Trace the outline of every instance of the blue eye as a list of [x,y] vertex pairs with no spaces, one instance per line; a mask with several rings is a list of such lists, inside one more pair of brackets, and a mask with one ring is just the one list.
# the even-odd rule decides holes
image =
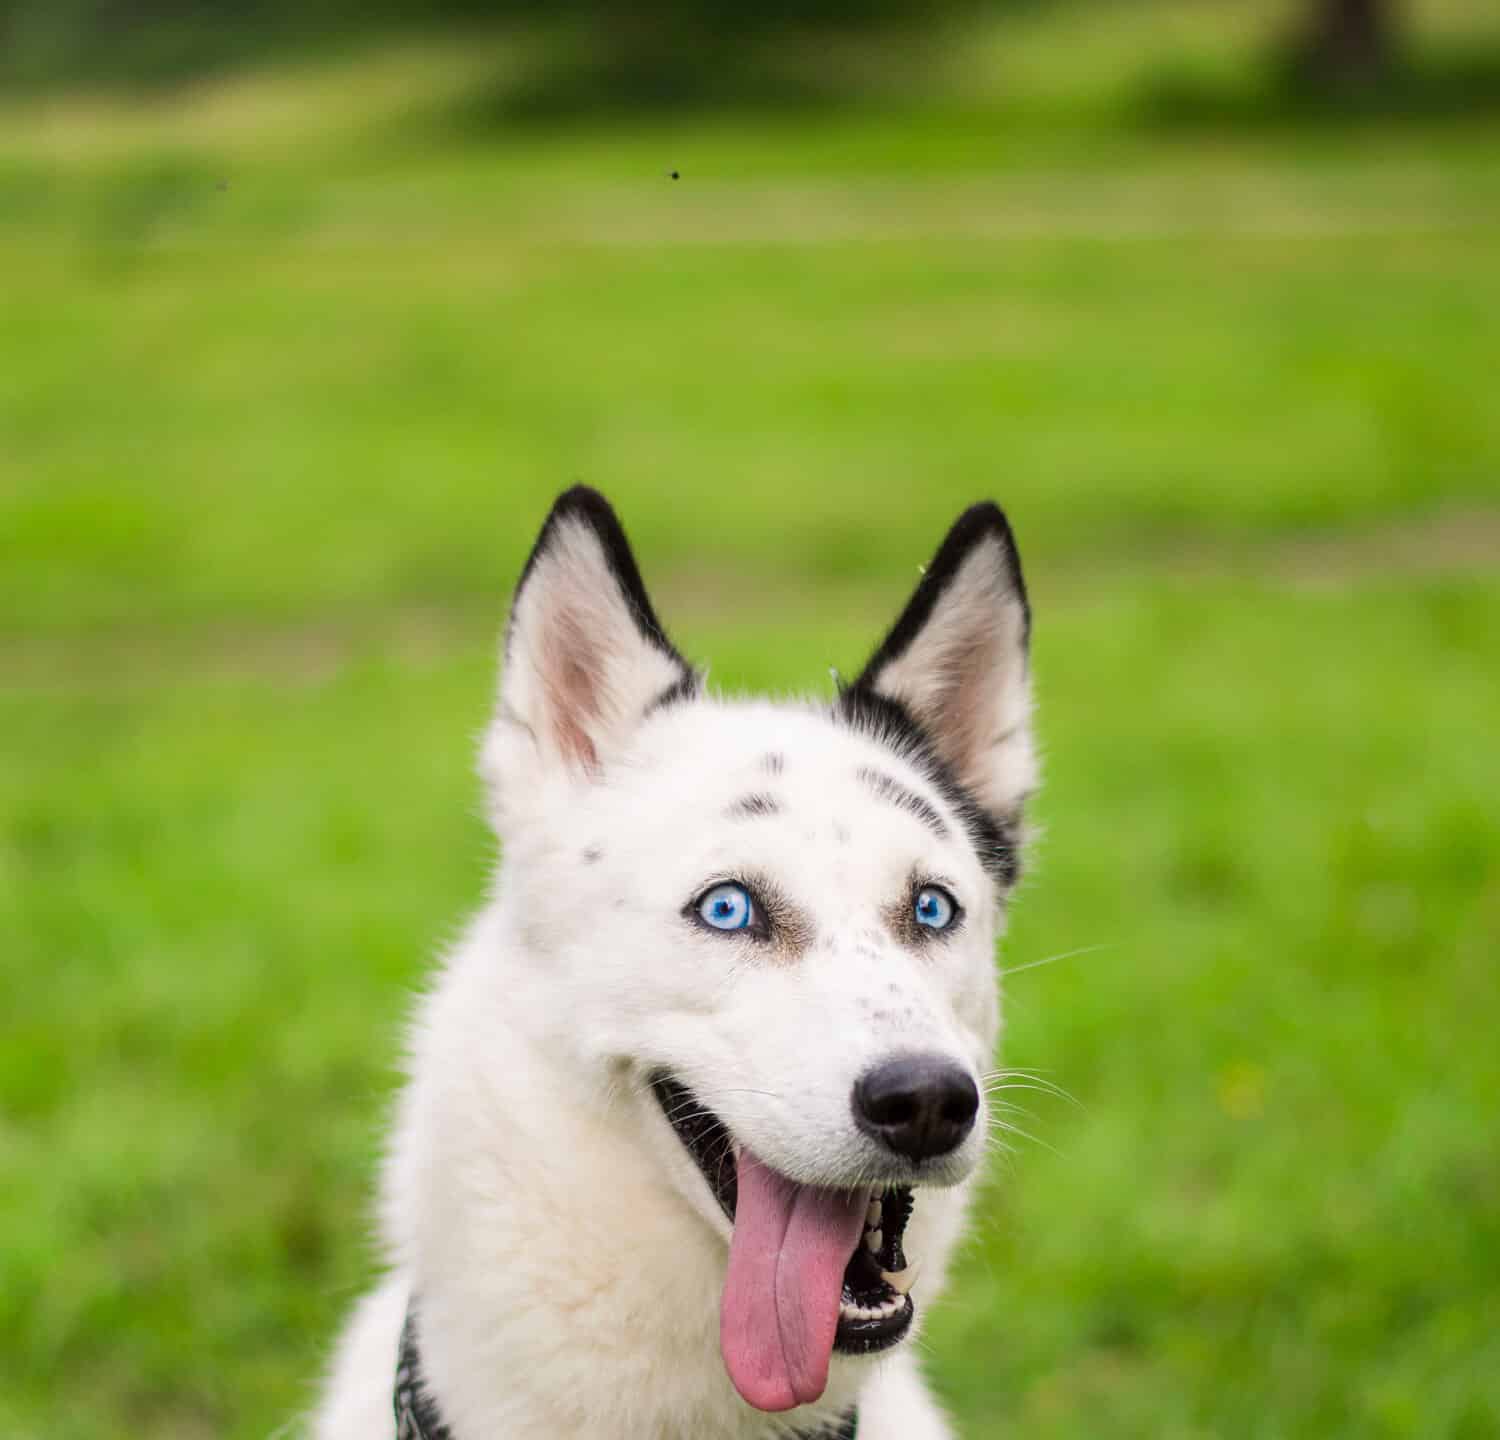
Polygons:
[[913,915],[919,925],[938,931],[947,930],[953,923],[957,914],[957,904],[949,893],[938,886],[926,886],[919,891],[913,903]]
[[697,914],[707,925],[718,930],[731,931],[744,929],[750,926],[755,917],[754,906],[748,891],[740,884],[726,883],[715,886],[704,894],[697,903]]

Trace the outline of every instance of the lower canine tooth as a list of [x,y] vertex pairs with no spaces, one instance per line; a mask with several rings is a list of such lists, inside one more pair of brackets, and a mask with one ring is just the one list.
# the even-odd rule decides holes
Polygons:
[[918,1268],[917,1264],[910,1264],[898,1272],[889,1272],[882,1269],[880,1273],[883,1280],[900,1295],[904,1296],[909,1292],[917,1276]]
[[883,1231],[877,1228],[866,1233],[864,1238],[867,1248],[873,1253],[878,1253],[883,1243]]

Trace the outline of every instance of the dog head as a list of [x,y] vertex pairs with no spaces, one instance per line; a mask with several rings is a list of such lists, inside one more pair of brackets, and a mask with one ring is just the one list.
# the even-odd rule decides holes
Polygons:
[[828,705],[714,697],[665,635],[615,515],[598,494],[580,487],[559,498],[521,576],[507,636],[499,704],[482,756],[504,854],[500,897],[525,943],[518,948],[573,1000],[573,1020],[557,1043],[575,1047],[577,1064],[633,1094],[643,1138],[686,1202],[727,1239],[720,1346],[731,1380],[753,1406],[781,1411],[821,1395],[833,1353],[870,1353],[901,1342],[913,1322],[907,1245],[920,1234],[924,1200],[969,1179],[985,1147],[984,1078],[999,1024],[993,953],[1006,895],[1018,876],[1022,804],[1036,782],[1027,658],[1029,614],[1018,557],[1005,516],[989,503],[961,515],[865,670]]

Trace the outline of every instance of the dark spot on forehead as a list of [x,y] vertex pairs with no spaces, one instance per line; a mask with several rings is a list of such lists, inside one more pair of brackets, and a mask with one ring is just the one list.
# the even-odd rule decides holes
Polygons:
[[878,796],[917,818],[941,839],[947,839],[950,833],[948,825],[932,803],[885,773],[862,766],[856,773],[859,779]]
[[772,795],[757,792],[742,797],[729,806],[725,813],[728,818],[749,818],[773,815],[780,811],[780,804]]
[[762,758],[761,765],[768,774],[777,775],[782,773],[785,767],[785,756],[778,753],[768,753]]
[[591,865],[598,863],[602,858],[602,848],[597,845],[591,845],[582,852],[583,863]]

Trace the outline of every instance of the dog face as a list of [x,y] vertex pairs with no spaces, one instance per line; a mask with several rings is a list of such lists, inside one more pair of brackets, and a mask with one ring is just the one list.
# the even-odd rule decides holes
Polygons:
[[907,1248],[922,1236],[926,1197],[962,1184],[977,1168],[986,1135],[982,1080],[1000,1023],[992,957],[1006,893],[1017,877],[1022,803],[1035,784],[1026,653],[1030,619],[1018,560],[1006,521],[995,506],[975,506],[954,525],[901,616],[858,679],[827,706],[728,700],[706,695],[699,676],[665,638],[613,511],[591,490],[563,495],[543,528],[517,592],[506,647],[500,702],[482,757],[504,853],[500,901],[525,964],[541,966],[571,1000],[558,1039],[606,1092],[624,1088],[647,1147],[699,1219],[727,1238],[720,1346],[730,1377],[746,1401],[766,1411],[812,1402],[824,1391],[832,1354],[869,1354],[904,1340],[914,1316]]

